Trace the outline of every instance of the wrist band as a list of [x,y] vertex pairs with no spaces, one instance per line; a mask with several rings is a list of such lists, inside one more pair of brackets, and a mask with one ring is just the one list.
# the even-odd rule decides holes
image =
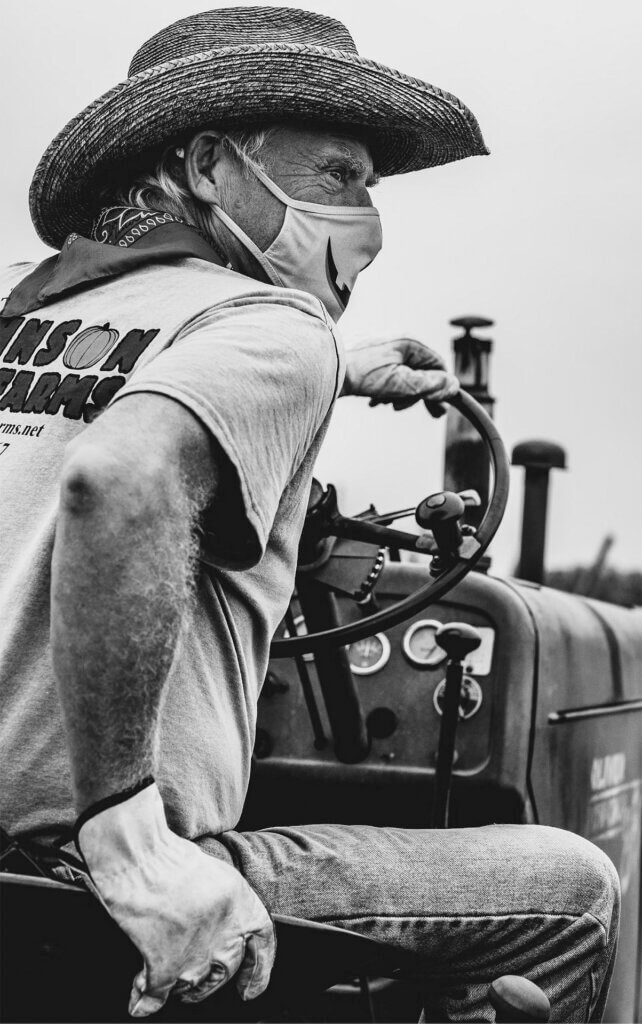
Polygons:
[[79,833],[84,824],[93,817],[105,810],[120,803],[124,802],[155,783],[154,777],[150,775],[124,790],[101,799],[92,804],[81,813],[76,820],[73,830],[74,843],[82,857],[82,852],[79,843]]

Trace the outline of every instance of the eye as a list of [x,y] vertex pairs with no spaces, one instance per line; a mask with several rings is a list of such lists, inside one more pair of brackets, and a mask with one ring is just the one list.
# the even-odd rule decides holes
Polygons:
[[338,166],[328,167],[326,172],[329,176],[339,183],[343,183],[347,180],[349,175],[347,168]]

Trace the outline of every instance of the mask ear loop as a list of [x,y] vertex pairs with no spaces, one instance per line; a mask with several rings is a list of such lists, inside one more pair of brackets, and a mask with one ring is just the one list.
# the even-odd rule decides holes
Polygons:
[[308,202],[301,200],[297,200],[289,196],[259,167],[250,160],[250,165],[255,174],[268,190],[285,205],[293,209],[319,216],[340,218],[349,217],[380,217],[379,213],[375,206],[356,207],[341,206],[334,206]]
[[255,161],[241,150],[233,140],[227,138],[228,143],[245,166],[249,167],[271,194],[281,201],[287,207],[316,215],[339,217],[352,216],[358,217],[367,216],[380,217],[378,210],[373,206],[360,207],[334,206],[307,202],[302,200],[297,200],[287,195],[265,172]]
[[272,284],[282,287],[286,287],[284,283],[263,253],[256,244],[230,216],[217,205],[212,204],[210,207],[213,213],[250,252],[255,258],[265,272]]

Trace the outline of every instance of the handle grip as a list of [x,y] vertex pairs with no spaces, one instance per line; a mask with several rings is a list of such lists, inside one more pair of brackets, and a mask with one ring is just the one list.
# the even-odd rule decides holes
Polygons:
[[550,1018],[551,1008],[549,1000],[545,994],[536,984],[525,978],[517,976],[508,975],[499,978],[490,985],[488,992],[489,1000],[496,1011],[496,1021],[500,1024],[507,1024],[517,1022],[548,1022]]

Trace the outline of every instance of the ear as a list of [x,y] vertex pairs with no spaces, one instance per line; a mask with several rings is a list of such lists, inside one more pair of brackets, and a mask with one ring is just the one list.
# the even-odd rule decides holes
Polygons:
[[222,143],[220,134],[213,130],[207,129],[194,135],[185,149],[185,170],[188,187],[195,197],[205,203],[220,204],[222,183],[224,176],[224,166],[228,163],[229,155]]

